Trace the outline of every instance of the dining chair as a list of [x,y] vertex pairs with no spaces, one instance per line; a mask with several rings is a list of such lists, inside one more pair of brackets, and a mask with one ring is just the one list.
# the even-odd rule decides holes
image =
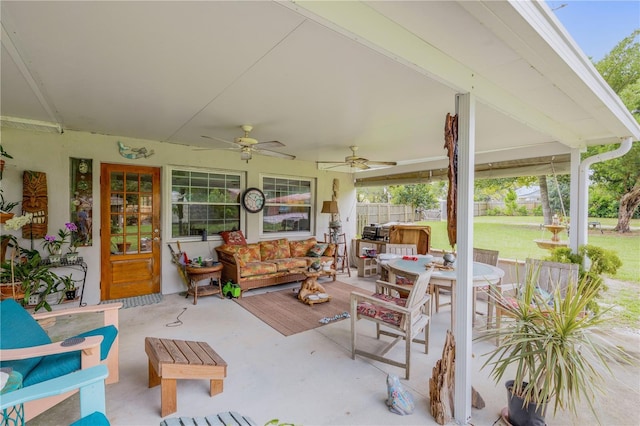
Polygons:
[[388,269],[386,266],[391,259],[399,257],[408,256],[413,256],[417,254],[417,245],[413,244],[385,244],[385,253],[379,253],[377,257],[378,264],[380,267],[380,279],[384,281],[388,281]]
[[[479,248],[473,248],[473,261],[482,263],[497,267],[499,259],[499,251]],[[487,304],[487,325],[493,320],[493,304],[490,303],[489,292],[489,285],[474,287],[473,306],[473,323],[475,326],[476,314],[483,314],[477,311],[477,307],[478,293],[485,293]],[[501,285],[501,279],[496,285]]]
[[[552,294],[559,289],[561,297],[566,294],[566,289],[571,285],[577,285],[579,278],[579,265],[572,263],[553,262],[530,258],[527,258],[525,262],[525,269],[523,281],[534,281],[539,294]],[[506,291],[517,293],[524,282],[512,284],[503,284],[499,286],[492,286],[489,296],[493,301],[496,313],[495,324],[495,328],[500,328],[502,316],[508,312],[502,307],[506,304],[513,303],[513,296],[507,294]]]
[[[351,343],[353,360],[358,355],[405,369],[405,378],[410,379],[411,342],[424,343],[424,352],[428,354],[430,325],[430,296],[427,291],[433,268],[432,268],[411,277],[413,283],[406,298],[401,297],[396,293],[406,291],[407,287],[380,280],[376,281],[376,293],[369,295],[355,291],[351,293],[350,301],[351,319]],[[376,339],[380,340],[381,335],[392,337],[392,341],[375,351],[370,352],[357,347],[358,334],[357,325],[359,320],[372,321],[376,328]],[[404,362],[385,356],[400,340],[405,340],[405,351]],[[390,278],[395,281],[395,269],[390,267]],[[424,331],[424,338],[417,337]],[[405,271],[401,275],[408,275]]]
[[[498,266],[499,251],[485,249],[473,248],[473,261],[488,264],[492,266]],[[434,296],[435,312],[439,312],[440,308],[442,307],[451,305],[450,298],[448,302],[440,302],[440,295],[451,295],[451,285],[438,284],[433,286],[432,291]],[[477,290],[488,292],[488,286],[482,286],[478,288],[474,287],[473,296],[473,321],[475,326]]]

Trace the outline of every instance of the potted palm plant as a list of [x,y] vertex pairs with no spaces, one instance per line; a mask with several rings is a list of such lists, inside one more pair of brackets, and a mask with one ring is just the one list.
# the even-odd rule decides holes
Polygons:
[[512,374],[515,367],[515,378],[506,383],[508,398],[508,422],[515,426],[534,425],[544,425],[547,406],[552,404],[554,414],[560,409],[567,409],[576,416],[581,397],[587,398],[590,407],[597,418],[593,402],[604,387],[599,365],[603,365],[608,372],[610,363],[631,359],[621,350],[606,339],[602,333],[595,333],[602,321],[602,312],[589,311],[588,307],[597,297],[599,286],[597,282],[584,278],[578,283],[567,287],[564,296],[558,287],[553,294],[543,294],[536,286],[536,271],[528,276],[515,298],[508,299],[501,295],[492,295],[512,320],[503,322],[503,327],[486,331],[475,340],[497,340],[497,347],[489,352],[482,368],[489,367],[491,377],[498,383],[502,383],[506,374]]

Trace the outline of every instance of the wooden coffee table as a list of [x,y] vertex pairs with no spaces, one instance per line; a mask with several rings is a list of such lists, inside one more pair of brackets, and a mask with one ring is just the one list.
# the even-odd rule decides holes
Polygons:
[[164,417],[177,411],[177,402],[176,379],[210,379],[210,397],[223,392],[223,380],[226,376],[227,364],[206,342],[190,341],[145,337],[145,351],[148,356],[149,388],[161,385],[161,416]]

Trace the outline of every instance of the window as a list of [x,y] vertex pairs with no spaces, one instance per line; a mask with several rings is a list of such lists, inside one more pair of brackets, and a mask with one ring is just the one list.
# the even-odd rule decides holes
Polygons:
[[215,235],[225,230],[241,229],[240,212],[241,175],[232,173],[173,169],[171,173],[171,238],[195,236],[202,237],[204,231],[208,236]]
[[309,234],[311,230],[312,194],[312,179],[294,179],[279,177],[263,177],[262,181],[263,185],[262,189],[265,195],[265,207],[262,212],[263,220],[263,234],[299,232]]

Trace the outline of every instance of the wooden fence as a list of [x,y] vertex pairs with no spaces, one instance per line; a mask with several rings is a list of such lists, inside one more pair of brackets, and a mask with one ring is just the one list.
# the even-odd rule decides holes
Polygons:
[[[358,203],[356,207],[357,219],[357,234],[361,235],[364,227],[373,224],[383,224],[391,222],[403,223],[433,220],[437,221],[442,220],[446,220],[446,201],[441,201],[440,209],[414,211],[411,206],[405,205],[396,205],[385,203]],[[497,208],[504,209],[505,205],[504,202],[476,202],[474,205],[474,216],[485,216],[489,210]],[[525,203],[518,203],[518,206],[525,206],[529,212],[539,206],[540,202],[527,202]]]

